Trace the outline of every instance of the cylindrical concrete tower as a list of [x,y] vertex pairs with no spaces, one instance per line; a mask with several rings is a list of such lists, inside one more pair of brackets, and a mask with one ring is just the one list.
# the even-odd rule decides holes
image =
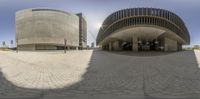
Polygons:
[[66,39],[66,45],[69,47],[78,47],[79,45],[79,18],[77,15],[62,11],[53,9],[27,9],[19,11],[16,14],[16,39],[18,43],[18,48],[22,50],[31,50],[50,49],[59,49],[64,47],[65,41],[64,39]]

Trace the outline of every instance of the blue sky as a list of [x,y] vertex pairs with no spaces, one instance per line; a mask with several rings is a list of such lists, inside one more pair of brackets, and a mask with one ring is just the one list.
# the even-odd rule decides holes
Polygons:
[[[1,0],[0,3],[0,46],[2,45],[2,41],[6,41],[8,45],[10,41],[15,39],[15,12],[22,9],[29,8],[53,8],[63,10],[68,12],[77,13],[82,12],[85,16],[87,21],[88,27],[88,45],[90,45],[90,43],[95,41],[95,38],[98,32],[99,27],[105,18],[112,13],[118,10],[126,8],[137,7],[148,7],[163,8],[171,11],[174,12],[182,18],[187,26],[190,33],[191,39],[191,45],[198,44],[200,44],[200,32],[199,34],[200,28],[200,0]],[[92,35],[93,33],[94,37]]]

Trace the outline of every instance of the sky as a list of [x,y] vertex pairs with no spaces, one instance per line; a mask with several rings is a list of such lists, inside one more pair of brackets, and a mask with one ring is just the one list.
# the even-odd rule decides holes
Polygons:
[[171,11],[175,13],[182,18],[185,23],[185,24],[189,31],[191,39],[191,45],[196,45],[196,44],[200,45],[200,0],[0,0],[0,46],[2,46],[2,42],[6,40],[6,44],[10,44],[10,40],[15,40],[15,15],[16,11],[17,11],[28,8],[50,8],[57,9],[76,14],[77,13],[82,12],[86,18],[87,22],[87,27],[88,32],[87,36],[88,40],[87,41],[90,46],[91,42],[95,42],[98,31],[102,23],[105,19],[108,16],[114,12],[123,9],[127,8],[144,7],[162,8]]

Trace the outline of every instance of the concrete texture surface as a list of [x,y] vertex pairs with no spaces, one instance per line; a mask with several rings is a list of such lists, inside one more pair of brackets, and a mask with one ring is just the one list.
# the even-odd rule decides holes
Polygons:
[[[120,53],[121,54],[107,52],[96,50],[85,50],[83,51],[67,51],[66,55],[62,51],[54,52],[21,52],[17,53],[13,52],[0,51],[0,98],[11,98],[22,99],[26,98],[31,99],[71,99],[138,99],[167,99],[171,98],[196,99],[200,98],[200,51],[186,51],[157,55],[153,55],[146,57],[143,54],[142,57],[137,54],[135,57],[133,53],[131,56]],[[126,53],[132,53],[131,51]]]
[[[150,8],[146,7],[148,8],[134,8],[122,9],[112,13],[105,19],[99,32],[97,36],[97,45],[104,45],[110,43],[107,41],[110,41],[113,37],[120,40],[125,41],[123,40],[130,42],[131,39],[132,41],[132,37],[137,37],[145,40],[156,39],[156,36],[160,37],[159,38],[164,36],[168,38],[173,39],[181,44],[189,44],[190,42],[190,38],[188,30],[183,21],[179,16],[172,12],[167,10],[156,8]],[[137,29],[131,30],[130,32],[126,30],[129,30],[134,28],[137,27],[143,27],[138,32]],[[148,31],[149,29],[145,27],[152,27],[156,29],[151,29],[151,31]],[[155,38],[150,38],[153,36]]]
[[[52,45],[59,46],[57,45],[63,46],[64,44],[64,39],[65,39],[68,41],[66,42],[67,46],[79,46],[79,18],[77,15],[58,10],[52,9],[24,9],[26,10],[21,10],[17,12],[16,13],[16,38],[18,41],[19,49],[22,48],[20,49],[34,50],[34,46],[32,45],[39,44],[48,45]],[[26,47],[23,46],[25,45]]]

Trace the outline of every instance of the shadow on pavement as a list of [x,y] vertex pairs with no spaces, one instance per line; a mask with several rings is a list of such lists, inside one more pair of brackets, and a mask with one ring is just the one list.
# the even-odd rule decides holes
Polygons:
[[46,99],[101,99],[163,99],[200,99],[200,72],[197,60],[194,51],[190,51],[174,53],[168,54],[163,56],[141,57],[128,56],[124,55],[115,54],[111,54],[107,52],[96,50],[94,50],[92,54],[91,59],[85,74],[83,75],[81,81],[70,86],[65,88],[57,89],[41,90],[35,89],[21,88],[14,85],[6,79],[4,75],[0,71],[0,98],[4,98],[11,99],[13,98],[18,99],[39,99],[37,98]]

